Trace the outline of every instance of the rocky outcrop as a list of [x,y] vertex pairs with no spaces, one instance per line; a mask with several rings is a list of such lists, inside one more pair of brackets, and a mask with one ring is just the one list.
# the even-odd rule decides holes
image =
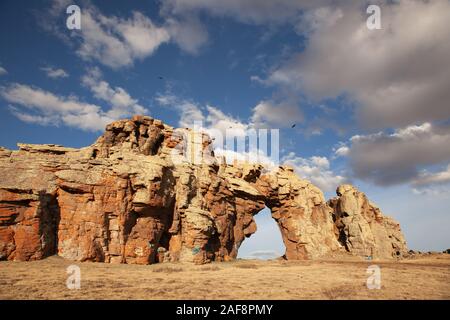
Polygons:
[[390,258],[404,255],[407,251],[406,242],[400,229],[400,225],[391,218],[383,215],[378,207],[369,201],[365,194],[359,191],[354,187],[350,185],[341,185],[337,190],[338,197],[331,199],[328,203],[333,209],[333,217],[337,230],[337,237],[346,250],[358,256],[369,256],[377,258]]
[[93,145],[78,150],[55,145],[37,145],[19,144],[19,151],[0,149],[0,259],[17,260],[36,260],[55,254],[71,260],[145,264],[168,261],[186,261],[201,263],[234,259],[242,242],[257,230],[253,216],[267,206],[278,224],[286,249],[285,258],[290,259],[305,259],[321,257],[331,253],[347,251],[360,256],[371,255],[383,257],[401,256],[406,247],[398,225],[389,218],[382,216],[379,210],[368,202],[365,196],[349,185],[338,188],[339,197],[326,203],[322,192],[309,182],[296,176],[291,168],[282,166],[270,172],[260,165],[241,163],[228,164],[215,157],[211,141],[207,135],[187,129],[175,129],[149,117],[137,116],[130,120],[121,120],[108,125],[105,132]]

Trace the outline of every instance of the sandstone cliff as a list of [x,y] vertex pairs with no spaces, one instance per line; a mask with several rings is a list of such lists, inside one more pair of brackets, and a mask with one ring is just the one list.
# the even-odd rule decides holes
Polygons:
[[[0,148],[0,259],[17,260],[37,260],[55,254],[71,260],[145,264],[167,261],[187,261],[201,263],[234,259],[242,242],[257,230],[253,217],[267,205],[278,225],[286,248],[285,259],[304,259],[321,257],[334,252],[348,252],[359,256],[392,257],[402,256],[408,250],[398,224],[384,215],[359,192],[351,186],[341,186],[338,190],[338,197],[326,202],[322,192],[309,182],[295,175],[291,168],[281,167],[275,171],[267,171],[261,165],[245,164],[228,164],[215,158],[211,140],[204,134],[187,129],[175,129],[149,117],[137,116],[130,120],[121,120],[108,125],[104,134],[91,146],[79,150],[60,146],[19,144],[18,152]],[[199,152],[204,161],[191,161],[185,155],[197,156]]]

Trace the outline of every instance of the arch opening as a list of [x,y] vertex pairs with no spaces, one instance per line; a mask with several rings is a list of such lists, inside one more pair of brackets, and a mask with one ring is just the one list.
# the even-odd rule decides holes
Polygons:
[[272,218],[271,211],[267,206],[259,212],[253,218],[257,226],[256,232],[243,241],[239,249],[237,258],[244,259],[255,259],[266,260],[279,258],[284,255],[286,250],[279,227],[276,221]]

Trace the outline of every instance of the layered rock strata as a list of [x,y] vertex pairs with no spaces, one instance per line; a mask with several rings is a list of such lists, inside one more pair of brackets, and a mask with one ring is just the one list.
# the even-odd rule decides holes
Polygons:
[[265,207],[269,207],[279,227],[286,248],[285,259],[307,259],[321,257],[334,252],[348,252],[356,255],[388,258],[401,256],[408,251],[398,223],[383,215],[364,195],[351,186],[345,185],[338,188],[338,197],[327,202],[319,189],[294,173],[292,168],[282,166],[270,172],[261,165],[242,163],[228,164],[215,158],[211,139],[205,134],[186,129],[174,129],[158,120],[143,116],[136,116],[131,119],[117,121],[108,125],[104,134],[91,146],[79,150],[55,145],[39,145],[19,144],[19,151],[0,148],[0,260],[37,260],[55,254],[71,260],[122,263],[148,264],[167,261],[185,261],[200,263],[235,259],[242,242],[257,230],[253,217]]

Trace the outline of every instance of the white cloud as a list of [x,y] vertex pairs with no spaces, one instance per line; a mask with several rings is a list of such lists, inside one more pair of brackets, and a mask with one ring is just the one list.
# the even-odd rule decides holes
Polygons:
[[303,115],[298,106],[294,103],[290,103],[286,101],[279,103],[272,101],[265,100],[260,102],[253,110],[252,121],[257,125],[269,125],[279,127],[279,128],[290,127],[294,124],[299,123],[303,121]]
[[61,78],[65,78],[69,76],[69,74],[64,70],[60,68],[46,67],[42,67],[41,70],[45,72],[47,76],[54,79]]
[[2,88],[1,93],[3,97],[8,101],[32,109],[36,108],[50,112],[58,113],[59,112],[70,113],[72,112],[89,113],[98,111],[98,106],[80,102],[74,97],[62,98],[41,89],[20,84],[13,84],[8,87]]
[[76,51],[79,56],[86,60],[95,60],[114,69],[133,65],[137,58],[141,60],[152,55],[162,44],[172,42],[179,46],[182,50],[190,54],[197,54],[202,47],[208,42],[208,32],[198,15],[187,11],[180,14],[174,14],[169,8],[169,3],[163,1],[160,12],[163,23],[158,25],[148,17],[138,11],[134,11],[128,19],[113,15],[105,15],[96,7],[88,2],[82,7],[82,27],[80,32],[73,32],[68,35],[67,30],[60,28],[56,22],[65,12],[66,7],[71,3],[67,0],[53,0],[51,5],[45,13],[45,19],[38,17],[39,25],[65,42],[68,46],[74,46],[73,37],[80,39]]
[[347,156],[350,150],[347,146],[343,145],[341,146],[335,150],[335,155],[338,157],[342,157]]
[[196,16],[189,15],[191,16],[181,17],[176,19],[172,17],[169,17],[166,19],[165,26],[170,35],[172,40],[183,50],[191,54],[198,54],[199,50],[208,42],[208,33],[205,27]]
[[198,106],[191,102],[187,101],[183,101],[179,106],[179,109],[181,112],[179,124],[182,127],[192,127],[193,124],[200,121],[203,122],[204,118],[203,114],[199,108],[198,107]]
[[205,117],[202,111],[198,105],[194,102],[190,100],[186,99],[181,99],[174,95],[170,93],[164,94],[159,94],[155,99],[160,105],[172,108],[179,112],[179,119],[178,126],[185,128],[193,128],[194,124],[199,123],[204,124]]
[[41,14],[38,18],[40,26],[60,38],[68,45],[75,48],[76,53],[83,59],[89,61],[94,60],[102,64],[110,67],[116,69],[123,67],[132,66],[136,60],[141,60],[153,54],[159,46],[170,41],[170,35],[166,28],[155,25],[150,18],[139,12],[133,11],[130,17],[124,18],[113,15],[105,15],[96,7],[89,2],[85,3],[82,8],[82,18],[81,29],[74,32],[68,33],[64,24],[59,24],[60,17],[66,14],[65,10],[70,3],[66,0],[53,0],[51,5],[46,12]]
[[226,114],[218,108],[208,105],[202,109],[197,103],[190,100],[177,98],[174,94],[170,94],[158,95],[155,100],[161,105],[172,108],[178,111],[180,115],[179,126],[186,128],[193,128],[197,125],[197,130],[202,130],[206,133],[213,139],[214,151],[216,156],[219,160],[224,157],[227,163],[233,163],[234,159],[240,162],[246,162],[264,164],[268,170],[277,168],[279,160],[272,156],[268,156],[266,150],[258,149],[256,145],[250,144],[246,147],[246,150],[238,150],[234,147],[226,146],[226,138],[230,137],[245,138],[249,132],[248,130],[253,128],[253,124],[243,122],[232,116]]
[[65,125],[88,131],[96,131],[103,130],[107,124],[121,117],[130,116],[133,110],[123,109],[118,109],[114,106],[104,112],[101,107],[96,105],[83,102],[74,96],[65,97],[56,95],[50,92],[38,88],[16,83],[0,89],[0,95],[7,101],[14,105],[9,110],[22,121],[44,125]]
[[45,126],[52,125],[52,124],[57,125],[58,121],[59,121],[58,117],[50,116],[52,115],[45,116],[28,114],[21,111],[17,108],[13,106],[10,105],[9,108],[12,114],[15,116],[20,120],[24,122],[41,125]]
[[179,125],[181,127],[193,128],[196,122],[201,122],[202,127],[207,130],[214,129],[220,131],[223,135],[227,130],[237,136],[245,135],[245,130],[249,129],[249,124],[246,124],[231,116],[232,115],[227,115],[218,108],[208,105],[204,108],[200,107],[199,104],[188,99],[183,99],[169,93],[159,95],[154,99],[161,105],[173,108],[180,112]]
[[265,80],[260,77],[256,75],[252,75],[250,78],[251,81],[256,82],[261,84],[265,84]]
[[208,33],[207,28],[201,21],[199,17],[204,13],[214,17],[228,17],[240,22],[249,24],[264,25],[271,29],[275,26],[279,26],[287,23],[293,25],[300,19],[303,10],[329,2],[331,0],[316,0],[313,2],[305,0],[229,0],[225,1],[221,0],[167,0],[162,2],[160,14],[166,21],[166,25],[174,41],[185,51],[195,54],[208,42]]
[[177,102],[179,101],[178,99],[175,95],[169,94],[158,94],[155,99],[160,105],[165,106],[172,106],[172,107],[176,106]]
[[133,99],[123,88],[119,87],[112,88],[109,83],[108,83],[102,79],[102,74],[98,68],[93,68],[84,76],[82,78],[82,84],[90,89],[94,96],[98,99],[108,102],[112,107],[105,113],[110,117],[115,119],[132,114],[144,114],[149,113],[147,109],[139,104],[137,99]]
[[416,186],[421,186],[435,184],[440,184],[449,183],[450,181],[450,163],[445,170],[439,172],[431,173],[433,172],[424,171],[419,174],[417,178],[413,180],[413,185]]
[[170,37],[168,32],[163,28],[155,26],[149,18],[138,12],[133,12],[132,18],[124,19],[113,16],[108,17],[102,14],[94,7],[90,7],[83,10],[83,17],[81,33],[81,43],[77,53],[85,60],[95,60],[112,68],[118,68],[132,65],[136,59],[142,59],[153,54],[156,49],[162,44],[169,41]]
[[336,175],[330,168],[329,160],[325,157],[314,156],[309,158],[303,158],[298,156],[291,152],[281,160],[284,164],[292,166],[297,174],[302,178],[310,181],[324,191],[334,191],[340,185],[346,182],[346,178],[340,175]]
[[219,109],[208,105],[205,110],[209,113],[206,118],[207,125],[209,129],[214,129],[219,131],[223,134],[227,133],[234,136],[238,137],[242,137],[246,135],[246,131],[252,126],[250,124],[242,122],[236,118],[232,117],[231,115],[227,115]]
[[[356,176],[361,179],[371,181],[381,185],[388,185],[411,182],[421,177],[419,169],[423,167],[450,162],[450,127],[433,125],[429,123],[425,123],[421,125],[415,125],[396,130],[391,133],[379,132],[374,134],[353,136],[350,140],[349,150],[347,154],[351,168]],[[422,177],[422,180],[426,178],[430,181],[438,178],[435,176],[431,177],[427,175]]]
[[0,76],[8,74],[7,70],[1,66],[0,67]]
[[[233,159],[239,162],[246,162],[264,164],[268,170],[277,169],[280,161],[276,157],[276,153],[269,156],[269,150],[261,150],[258,146],[249,143],[246,147],[245,152],[224,145],[224,140],[227,135],[235,137],[245,137],[249,135],[250,130],[257,128],[257,125],[252,121],[245,123],[230,115],[226,114],[218,108],[208,105],[204,108],[191,101],[181,99],[170,93],[163,95],[156,96],[156,101],[162,105],[174,108],[180,112],[179,126],[192,128],[195,125],[194,121],[199,121],[204,131],[214,138],[214,148],[216,157],[220,158],[225,157],[227,163],[233,163]],[[301,177],[309,180],[324,190],[335,190],[336,187],[346,181],[344,177],[334,174],[330,169],[330,164],[327,158],[323,157],[312,157],[307,159],[296,156],[293,152],[281,160],[283,163],[294,167],[296,171]],[[272,106],[267,111],[274,112]],[[261,113],[262,108],[254,108]],[[260,117],[254,115],[251,120]],[[271,118],[279,121],[281,121],[280,118]],[[276,148],[276,143],[273,143],[272,147]],[[292,121],[292,116],[288,118]]]
[[416,195],[431,197],[444,198],[450,198],[450,186],[448,185],[446,186],[435,186],[416,188],[412,188],[412,193]]
[[132,18],[126,20],[118,19],[109,19],[109,21],[104,21],[106,26],[110,23],[114,23],[116,25],[111,27],[116,29],[118,33],[125,41],[127,43],[133,57],[144,58],[150,55],[163,43],[169,41],[170,36],[165,28],[156,27],[148,17],[139,12],[133,12]]
[[[230,137],[235,137],[239,139],[244,139],[249,136],[251,132],[256,133],[256,131],[251,131],[254,127],[253,123],[246,123],[226,114],[219,109],[208,105],[206,107],[207,115],[205,119],[206,121],[206,131],[210,136],[214,138],[215,155],[220,159],[224,157],[227,163],[231,164],[235,161],[242,162],[255,163],[264,165],[267,170],[277,169],[279,162],[275,154],[268,156],[269,150],[263,150],[253,143],[249,143],[243,151],[239,149],[225,145]],[[276,143],[274,143],[272,148],[275,148]]]
[[306,93],[309,98],[319,100],[338,97],[344,93],[357,102],[356,116],[361,124],[373,128],[397,127],[427,121],[446,119],[450,117],[450,109],[447,104],[450,99],[450,43],[448,35],[450,28],[450,2],[446,0],[425,1],[415,0],[406,0],[394,3],[383,0],[382,11],[382,30],[371,31],[366,26],[367,15],[364,11],[365,7],[355,2],[311,10],[306,12],[306,18],[302,20],[303,26],[309,23],[310,28],[300,27],[309,38],[305,50],[283,63],[270,74],[265,83],[288,88]]
[[225,16],[230,17],[244,23],[259,24],[282,24],[289,22],[296,21],[302,10],[319,5],[330,1],[316,0],[317,1],[298,0],[229,0],[225,1],[221,0],[168,0],[163,2],[162,12],[165,14],[171,14],[177,16],[202,12],[206,12],[215,16]]

